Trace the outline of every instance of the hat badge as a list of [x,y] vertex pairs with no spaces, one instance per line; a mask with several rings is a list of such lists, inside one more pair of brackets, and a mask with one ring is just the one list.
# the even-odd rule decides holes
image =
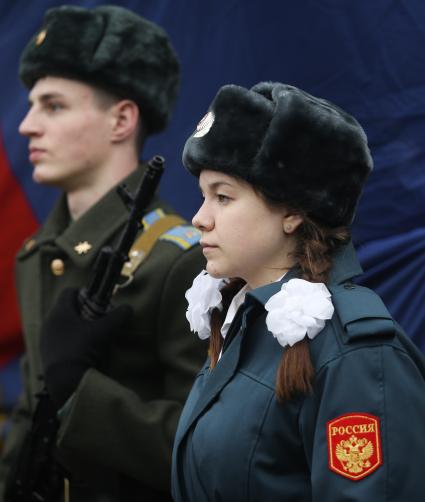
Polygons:
[[214,113],[210,110],[201,120],[198,124],[196,130],[196,131],[193,135],[193,137],[201,137],[206,135],[209,131],[214,123],[215,117]]
[[35,41],[35,45],[38,46],[42,44],[45,39],[47,34],[47,30],[43,29],[43,30],[39,32],[37,36]]

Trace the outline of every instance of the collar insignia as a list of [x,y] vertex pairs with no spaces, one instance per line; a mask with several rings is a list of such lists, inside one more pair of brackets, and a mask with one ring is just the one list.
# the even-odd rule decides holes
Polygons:
[[83,241],[85,242],[79,242],[75,247],[74,245],[74,250],[80,255],[87,254],[88,252],[92,247],[92,245],[87,241]]

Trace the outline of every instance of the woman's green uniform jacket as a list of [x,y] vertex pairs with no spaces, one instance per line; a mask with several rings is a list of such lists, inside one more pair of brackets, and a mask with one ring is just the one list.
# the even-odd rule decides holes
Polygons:
[[[316,375],[311,394],[297,396],[283,403],[277,400],[275,390],[276,373],[284,349],[266,328],[264,304],[282,287],[280,282],[267,285],[248,293],[229,330],[225,342],[232,338],[217,365],[210,371],[208,361],[196,379],[183,411],[177,431],[173,456],[172,492],[175,502],[419,502],[425,501],[425,479],[422,461],[425,449],[425,364],[423,356],[392,319],[380,298],[371,290],[352,284],[349,280],[361,270],[350,246],[336,258],[329,285],[335,312],[324,328],[309,344]],[[293,269],[281,281],[286,282],[298,274]]]

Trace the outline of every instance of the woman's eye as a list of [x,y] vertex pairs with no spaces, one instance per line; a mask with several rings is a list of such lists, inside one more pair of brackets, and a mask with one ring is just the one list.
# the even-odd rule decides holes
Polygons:
[[217,199],[219,203],[226,203],[231,199],[228,196],[221,194],[217,194]]

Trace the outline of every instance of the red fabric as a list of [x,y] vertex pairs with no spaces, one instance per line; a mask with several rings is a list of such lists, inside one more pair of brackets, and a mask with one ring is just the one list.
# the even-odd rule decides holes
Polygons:
[[13,175],[4,149],[2,139],[0,134],[0,273],[0,367],[19,354],[23,350],[23,345],[20,321],[15,286],[15,254],[22,244],[25,238],[35,231],[38,225],[36,220],[17,181]]
[[382,464],[382,450],[379,418],[375,416],[363,413],[347,413],[328,422],[327,427],[327,434],[329,458],[329,468],[333,471],[342,476],[355,481],[359,480],[369,475]]

